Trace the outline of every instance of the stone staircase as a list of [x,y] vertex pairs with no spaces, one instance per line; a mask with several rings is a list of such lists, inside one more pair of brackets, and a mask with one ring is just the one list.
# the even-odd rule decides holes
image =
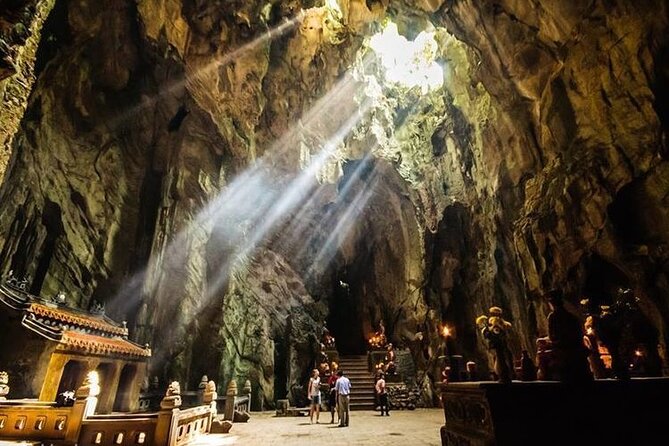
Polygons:
[[351,410],[375,410],[375,392],[374,387],[375,383],[373,375],[368,371],[368,360],[366,355],[360,355],[358,356],[340,356],[339,361],[339,366],[351,382],[352,389],[351,392],[350,406]]

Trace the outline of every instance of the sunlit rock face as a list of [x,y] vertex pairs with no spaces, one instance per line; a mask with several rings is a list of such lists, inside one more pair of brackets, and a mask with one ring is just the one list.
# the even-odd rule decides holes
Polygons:
[[[31,275],[32,291],[47,296],[66,290],[70,304],[86,308],[95,300],[105,301],[114,317],[128,320],[135,340],[153,345],[153,373],[193,388],[205,373],[223,387],[231,378],[252,380],[255,401],[269,404],[299,390],[316,355],[318,329],[327,320],[344,353],[357,353],[382,319],[392,341],[411,350],[418,367],[431,373],[442,343],[438,328],[445,323],[454,327],[453,349],[486,367],[486,352],[474,329],[473,319],[495,303],[515,325],[513,348],[534,350],[534,338],[545,333],[545,290],[562,288],[574,304],[584,295],[602,300],[619,285],[636,288],[644,311],[666,344],[669,307],[666,134],[668,74],[666,4],[657,2],[375,1],[304,2],[118,1],[114,5],[58,0],[42,30],[36,61],[37,83],[23,87],[29,105],[13,138],[11,163],[0,192],[0,271]],[[387,18],[396,23],[399,33],[412,40],[427,30],[434,36],[436,60],[443,70],[443,85],[426,88],[386,84],[382,65],[367,44]]]

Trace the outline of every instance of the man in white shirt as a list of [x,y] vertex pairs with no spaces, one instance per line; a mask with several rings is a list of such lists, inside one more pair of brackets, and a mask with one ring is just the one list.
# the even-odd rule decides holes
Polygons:
[[336,373],[339,377],[335,385],[335,389],[337,393],[338,409],[339,421],[340,419],[339,427],[345,427],[349,425],[350,411],[349,407],[351,386],[350,380],[345,376],[342,370],[340,370]]

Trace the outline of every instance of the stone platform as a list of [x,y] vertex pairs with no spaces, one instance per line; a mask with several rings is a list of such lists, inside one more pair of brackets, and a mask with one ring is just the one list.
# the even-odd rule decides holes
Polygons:
[[471,446],[514,445],[639,445],[664,444],[669,430],[669,378],[638,378],[627,382],[612,380],[598,380],[588,385],[570,386],[556,382],[514,382],[509,385],[491,382],[468,382],[446,384],[442,389],[445,423],[441,430],[442,446],[467,445]]
[[234,424],[229,434],[206,435],[195,442],[192,446],[226,446],[230,445],[251,446],[394,446],[436,446],[440,444],[439,429],[443,421],[443,413],[441,409],[418,409],[414,411],[391,411],[389,417],[380,416],[378,412],[368,411],[357,411],[351,413],[350,427],[339,428],[336,424],[329,424],[330,413],[321,413],[320,424],[310,424],[308,418],[276,417],[273,412],[254,413],[249,423]]

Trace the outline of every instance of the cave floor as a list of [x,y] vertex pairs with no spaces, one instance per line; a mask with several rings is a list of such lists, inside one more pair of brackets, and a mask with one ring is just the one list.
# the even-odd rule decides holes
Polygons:
[[[440,428],[444,423],[443,409],[418,409],[413,411],[393,411],[389,417],[381,417],[378,412],[366,411],[356,411],[351,413],[350,427],[340,428],[335,424],[310,424],[308,417],[276,417],[273,412],[253,413],[248,423],[236,423],[229,434],[213,434],[203,438],[194,444],[198,446],[241,445],[280,445],[284,446],[299,445],[319,446],[354,445],[440,445]],[[330,422],[330,412],[321,414],[321,422]]]

